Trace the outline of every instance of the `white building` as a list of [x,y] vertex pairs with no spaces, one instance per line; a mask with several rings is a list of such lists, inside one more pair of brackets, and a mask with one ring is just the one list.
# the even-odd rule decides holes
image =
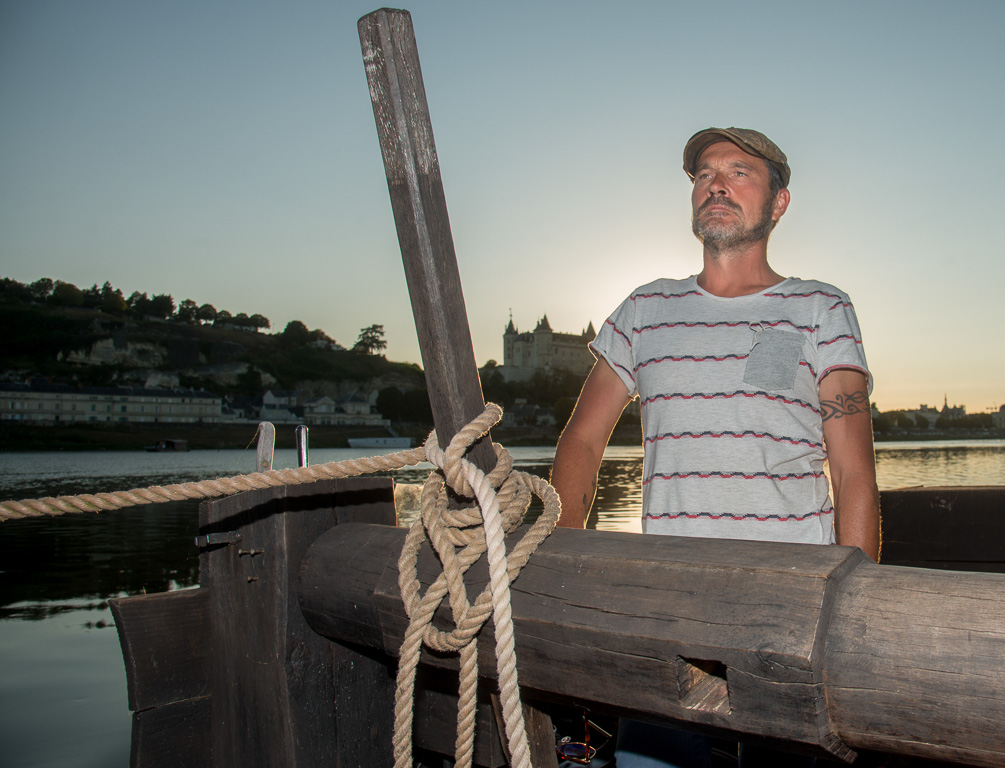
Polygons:
[[62,384],[19,384],[1,383],[0,388],[0,421],[27,421],[43,425],[75,423],[214,423],[221,421],[221,397],[203,391],[148,389],[137,387],[80,387]]
[[336,400],[328,396],[319,397],[304,403],[304,422],[309,425],[388,427],[391,423],[379,413],[369,400],[357,392],[344,398]]

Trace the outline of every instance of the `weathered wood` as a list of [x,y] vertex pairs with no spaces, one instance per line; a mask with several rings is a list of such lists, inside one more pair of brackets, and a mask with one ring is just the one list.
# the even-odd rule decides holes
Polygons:
[[[360,19],[358,25],[362,51],[395,221],[436,429],[441,446],[484,409],[442,182],[411,18],[407,11],[382,9]],[[480,467],[491,469],[495,461],[491,446],[483,438],[470,454]]]
[[181,765],[197,767],[210,765],[210,749],[208,665],[209,651],[209,594],[204,588],[166,593],[110,599],[109,603],[117,626],[125,664],[129,707],[133,714],[130,765],[134,768],[157,768]]
[[831,624],[843,630],[829,634],[827,646],[827,690],[835,725],[845,739],[861,748],[976,765],[1005,766],[1005,593],[1005,576],[908,568],[875,566],[862,569],[849,581],[836,602]]
[[[541,547],[513,585],[513,610],[521,684],[546,693],[592,703],[590,707],[657,721],[675,720],[691,728],[792,744],[848,760],[857,747],[988,766],[1005,765],[1005,745],[998,726],[1005,718],[1005,577],[995,574],[950,573],[876,565],[853,548],[667,537],[559,529]],[[351,603],[330,594],[326,600],[302,602],[309,624],[327,637],[375,637],[390,654],[397,648],[406,624],[397,590],[396,559],[404,533],[367,526],[346,526],[322,536],[305,558],[301,581],[321,594],[325,583],[351,584]],[[438,569],[427,551],[420,560],[420,579],[427,584]],[[368,567],[348,572],[336,564],[350,551]],[[487,581],[486,568],[471,573],[472,590]],[[454,663],[427,653],[422,662],[442,666]],[[491,647],[482,640],[479,658],[490,658]],[[493,675],[491,663],[482,665],[483,675]]]
[[129,709],[135,712],[179,701],[208,696],[210,692],[206,678],[209,653],[209,596],[204,588],[165,593],[109,599],[109,605],[116,623],[125,664]]
[[881,492],[881,509],[883,521],[882,562],[889,564],[952,570],[1005,573],[1005,487],[924,487],[890,490]]
[[274,453],[275,435],[275,426],[268,422],[261,422],[258,426],[258,436],[256,450],[256,472],[266,472],[272,469]]
[[[294,584],[303,552],[317,536],[343,519],[364,516],[367,510],[359,505],[368,497],[370,507],[387,509],[384,519],[393,521],[393,495],[389,478],[370,478],[347,480],[326,480],[315,484],[265,489],[200,505],[201,535],[234,531],[242,535],[238,544],[211,547],[200,556],[201,581],[210,591],[210,612],[212,619],[210,684],[212,691],[212,752],[214,765],[314,766],[329,762],[337,751],[333,644],[309,630],[297,605]],[[350,513],[340,512],[340,504],[350,499],[356,502]]]
[[210,747],[211,698],[203,697],[173,703],[134,713],[132,726],[130,768],[177,768],[182,765],[188,768],[208,768],[212,765]]

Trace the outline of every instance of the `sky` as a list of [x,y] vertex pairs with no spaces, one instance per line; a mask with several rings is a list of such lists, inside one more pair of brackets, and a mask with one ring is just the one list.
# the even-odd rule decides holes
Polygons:
[[[701,248],[690,232],[690,183],[681,168],[681,150],[691,134],[708,126],[757,128],[773,138],[790,160],[792,203],[769,243],[769,261],[778,273],[832,283],[852,296],[876,386],[871,397],[881,410],[961,404],[979,413],[1005,403],[1005,355],[997,335],[1005,330],[1005,251],[1000,234],[1005,197],[1004,2],[983,2],[657,2],[412,0],[412,15],[477,363],[502,359],[502,333],[511,316],[519,331],[532,330],[545,314],[554,330],[575,333],[600,324],[632,289],[659,277],[687,277],[701,269]],[[390,360],[421,363],[360,51],[356,20],[380,6],[348,0],[87,0],[0,0],[0,275],[28,283],[46,276],[87,287],[107,281],[124,292],[159,293],[269,318],[275,332],[298,319],[350,347],[363,326],[384,325]]]

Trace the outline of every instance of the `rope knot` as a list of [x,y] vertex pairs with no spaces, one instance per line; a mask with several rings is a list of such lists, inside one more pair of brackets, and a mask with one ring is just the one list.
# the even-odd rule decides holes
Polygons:
[[[423,643],[434,650],[459,653],[461,667],[455,764],[460,768],[472,765],[477,679],[476,639],[491,614],[495,627],[497,668],[507,736],[513,766],[530,767],[529,750],[519,697],[509,587],[536,548],[555,529],[560,509],[557,493],[546,481],[513,469],[512,456],[503,448],[493,443],[497,466],[487,475],[464,457],[474,443],[501,419],[502,409],[490,402],[482,414],[460,430],[443,452],[433,431],[425,443],[427,459],[440,470],[430,474],[422,490],[420,516],[410,528],[399,561],[399,585],[409,624],[400,652],[395,717],[395,768],[410,768],[412,719],[415,673]],[[420,548],[427,538],[443,570],[421,595],[416,566]],[[487,552],[490,581],[473,603],[469,602],[463,576]],[[534,493],[544,501],[544,511],[507,552],[504,537],[519,528]],[[448,601],[453,629],[441,630],[431,623],[445,597]],[[463,509],[450,509],[448,487],[459,496],[476,499],[477,504]]]

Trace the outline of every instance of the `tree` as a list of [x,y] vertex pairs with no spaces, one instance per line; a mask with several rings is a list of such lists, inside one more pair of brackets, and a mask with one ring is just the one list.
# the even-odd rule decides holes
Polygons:
[[405,398],[401,390],[396,387],[392,386],[380,390],[376,402],[377,409],[383,417],[393,422],[401,421],[405,415]]
[[282,336],[284,343],[292,347],[307,346],[311,340],[310,333],[305,324],[298,320],[293,320],[288,323],[283,332]]
[[54,283],[52,279],[48,278],[42,278],[28,285],[29,290],[35,300],[43,302],[47,300],[51,294],[54,288]]
[[145,316],[151,313],[150,305],[151,301],[145,292],[141,293],[135,290],[130,296],[127,302],[128,307],[136,314],[140,316]]
[[387,348],[387,344],[384,340],[384,330],[382,325],[374,324],[361,330],[352,351],[365,354],[375,354]]
[[19,302],[28,302],[33,300],[34,298],[31,288],[11,278],[4,277],[0,279],[0,300]]
[[72,284],[57,280],[55,283],[50,299],[50,303],[60,306],[82,306],[84,302],[84,296],[82,291],[76,286]]
[[91,287],[83,291],[82,290],[83,306],[89,308],[98,308],[101,306],[102,296],[102,292],[96,283]]
[[153,296],[150,302],[150,314],[159,318],[169,318],[175,313],[175,303],[172,297],[167,294],[159,294]]
[[403,420],[432,424],[432,412],[427,390],[423,389],[412,389],[404,394],[404,407]]
[[203,323],[212,323],[215,321],[217,314],[217,310],[211,304],[205,303],[198,308],[197,315],[198,320]]
[[261,328],[268,329],[272,326],[268,318],[258,313],[251,315],[250,320],[252,325],[257,329]]
[[100,306],[103,311],[112,314],[121,315],[127,310],[127,303],[120,289],[115,289],[110,283],[106,281],[101,290],[101,301]]
[[214,325],[223,325],[232,322],[232,316],[230,312],[226,310],[221,310],[216,313],[214,320]]
[[177,318],[179,321],[195,325],[198,321],[198,313],[199,307],[192,299],[185,299],[180,304],[177,311]]

